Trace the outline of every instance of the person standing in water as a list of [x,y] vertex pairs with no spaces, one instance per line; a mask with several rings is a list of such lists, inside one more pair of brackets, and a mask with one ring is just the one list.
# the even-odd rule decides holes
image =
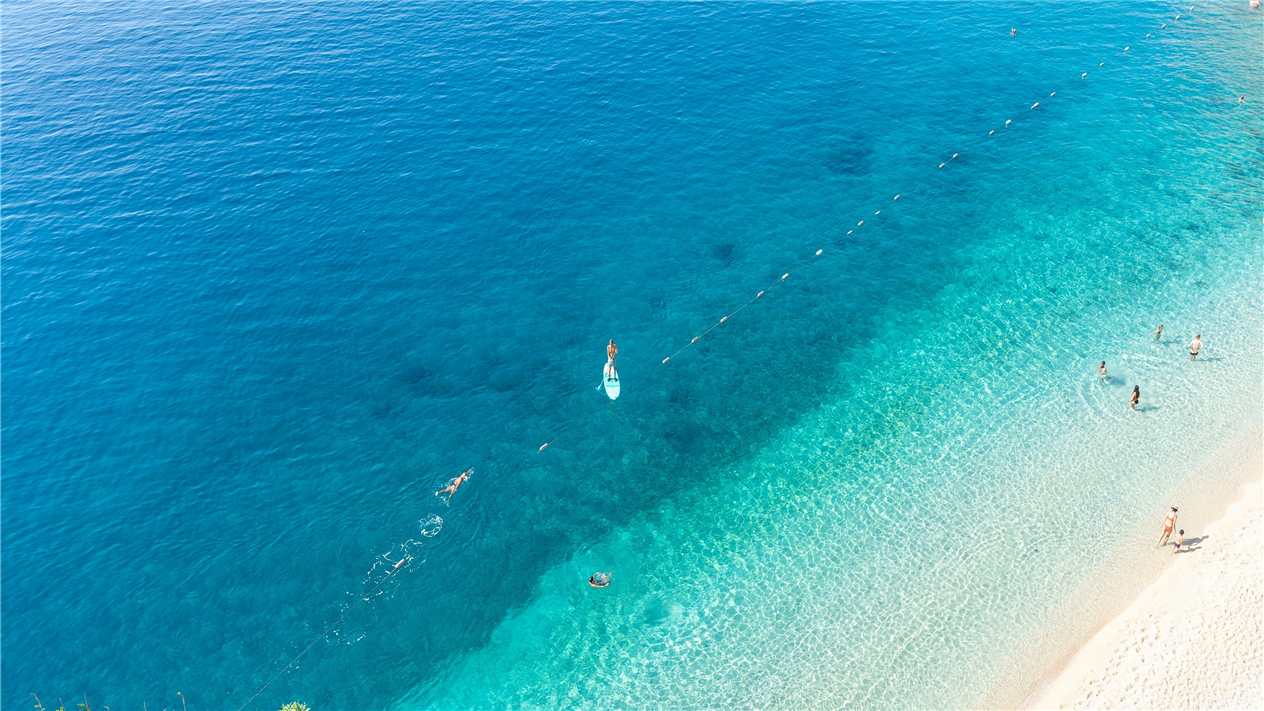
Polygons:
[[1189,343],[1190,357],[1190,361],[1196,360],[1202,346],[1201,339],[1201,335],[1197,334],[1193,340]]
[[607,352],[608,359],[607,368],[607,380],[617,379],[616,359],[619,351],[615,343],[612,338],[608,343]]
[[1183,535],[1184,531],[1182,529],[1178,531],[1177,537],[1174,543],[1174,547],[1173,554],[1180,552],[1180,549],[1183,544]]
[[1152,335],[1153,335],[1156,341],[1161,340],[1161,337],[1164,326],[1161,323],[1158,328],[1154,331]]
[[1162,546],[1167,542],[1172,532],[1178,513],[1177,507],[1171,507],[1170,511],[1167,515],[1163,523],[1163,531],[1159,542],[1156,546]]
[[1131,395],[1130,400],[1130,405],[1133,410],[1135,410],[1139,402],[1140,395],[1139,390],[1139,384],[1138,386],[1134,386],[1134,390]]
[[1098,368],[1099,376],[1099,380],[1103,380],[1107,378],[1107,373],[1106,362],[1102,361]]

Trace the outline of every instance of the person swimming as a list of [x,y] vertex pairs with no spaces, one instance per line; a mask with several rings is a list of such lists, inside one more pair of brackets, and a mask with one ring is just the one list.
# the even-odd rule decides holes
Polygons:
[[1164,327],[1161,323],[1156,330],[1152,334],[1156,341],[1161,340],[1162,332]]
[[461,474],[456,478],[450,481],[447,487],[439,491],[434,492],[436,497],[446,493],[447,495],[445,502],[450,503],[451,496],[466,482],[473,470],[473,467]]
[[1130,404],[1131,408],[1135,410],[1139,402],[1140,395],[1139,390],[1139,384],[1138,386],[1134,386],[1134,390],[1131,395],[1130,400]]
[[1172,532],[1178,513],[1177,507],[1171,507],[1170,511],[1167,515],[1163,523],[1163,531],[1158,546],[1164,545],[1168,540]]
[[610,583],[610,573],[598,572],[589,578],[590,587],[597,588],[602,588],[607,587]]
[[1011,36],[1016,36],[1016,28],[1011,28]]
[[616,365],[616,360],[618,352],[618,348],[613,339],[610,339],[607,350],[608,361],[606,371],[607,380],[618,380]]

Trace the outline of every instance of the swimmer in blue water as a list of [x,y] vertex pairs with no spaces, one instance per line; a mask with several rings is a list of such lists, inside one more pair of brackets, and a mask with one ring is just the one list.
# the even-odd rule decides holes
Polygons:
[[446,488],[435,492],[435,496],[447,495],[445,502],[450,503],[451,496],[467,481],[473,469],[471,468],[452,480]]

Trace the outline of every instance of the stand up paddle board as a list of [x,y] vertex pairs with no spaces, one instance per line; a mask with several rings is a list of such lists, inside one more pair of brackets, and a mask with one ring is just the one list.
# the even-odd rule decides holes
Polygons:
[[616,399],[620,393],[620,382],[617,375],[612,366],[608,361],[603,370],[603,382],[607,394],[612,401]]

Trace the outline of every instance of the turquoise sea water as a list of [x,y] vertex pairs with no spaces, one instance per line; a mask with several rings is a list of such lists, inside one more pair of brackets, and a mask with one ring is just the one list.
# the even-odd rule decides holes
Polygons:
[[[1015,704],[1055,657],[1158,566],[1138,531],[1211,456],[1258,421],[1263,392],[1261,15],[1242,4],[943,4],[559,4],[6,4],[3,28],[3,288],[2,707],[86,693],[94,706],[141,707],[237,708],[343,613],[347,617],[250,705],[264,709],[298,697],[315,707],[973,707]],[[823,255],[642,382],[635,379],[820,248]],[[619,341],[625,394],[613,405],[596,390],[608,338]],[[432,492],[469,466],[476,473],[446,507]],[[585,582],[596,569],[613,571],[612,587],[594,592]],[[1208,350],[1192,364],[1182,348],[1198,331]],[[412,561],[384,583],[385,570],[406,554]],[[1133,384],[1143,392],[1137,413],[1125,405]]]

